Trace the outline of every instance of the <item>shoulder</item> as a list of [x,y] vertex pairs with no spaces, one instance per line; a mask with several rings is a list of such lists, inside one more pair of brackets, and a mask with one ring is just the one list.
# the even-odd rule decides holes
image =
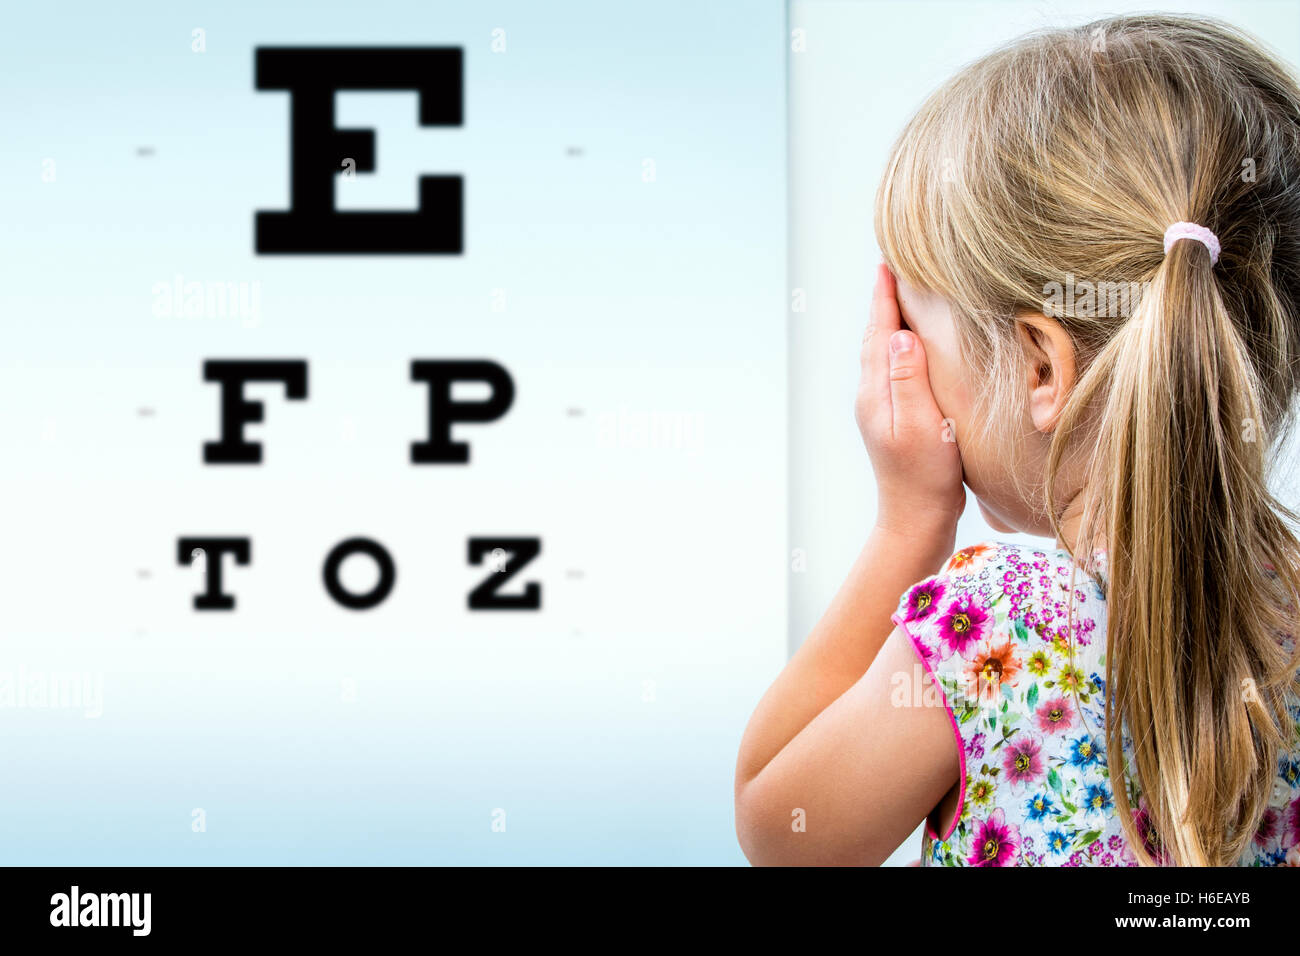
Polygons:
[[951,671],[957,662],[978,660],[980,647],[998,642],[1015,625],[1004,617],[999,621],[1006,573],[1018,567],[1018,555],[1014,547],[996,542],[983,542],[962,549],[951,556],[940,571],[910,587],[900,600],[894,621],[912,639],[918,654],[933,671]]
[[939,572],[915,584],[902,595],[893,621],[911,638],[919,656],[937,673],[944,673],[974,697],[1000,697],[1028,677],[1031,670],[1054,666],[1054,651],[1087,646],[1104,636],[1104,599],[1095,582],[1062,551],[1012,543],[989,541],[963,548],[951,556]]

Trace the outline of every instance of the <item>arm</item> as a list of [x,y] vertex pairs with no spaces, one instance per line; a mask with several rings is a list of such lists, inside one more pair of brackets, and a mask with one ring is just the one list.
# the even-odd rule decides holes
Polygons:
[[[910,689],[918,662],[908,639],[889,622],[903,591],[937,570],[954,548],[956,523],[965,501],[958,448],[945,438],[945,423],[930,391],[920,338],[901,328],[892,277],[882,265],[872,302],[872,322],[864,341],[857,418],[877,476],[879,499],[877,525],[826,613],[756,707],[741,744],[735,783],[737,832],[746,855],[754,863],[879,863],[898,846],[957,779],[959,761],[947,714],[941,707],[894,707],[890,698],[900,673]],[[796,809],[806,814],[806,833],[791,827]],[[900,340],[911,347],[896,352],[890,345]]]

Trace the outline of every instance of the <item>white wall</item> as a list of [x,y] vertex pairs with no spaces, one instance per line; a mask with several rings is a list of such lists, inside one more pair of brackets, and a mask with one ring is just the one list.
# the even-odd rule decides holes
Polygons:
[[[852,414],[861,335],[866,324],[874,266],[880,259],[871,223],[873,198],[891,142],[927,93],[967,62],[1030,29],[1076,24],[1119,12],[1157,9],[1218,16],[1261,36],[1292,63],[1300,62],[1300,2],[1176,3],[910,2],[830,2],[826,0],[792,0],[789,27],[804,30],[806,52],[790,54],[791,287],[804,290],[807,311],[790,316],[790,368],[791,546],[806,554],[806,571],[790,575],[790,647],[797,647],[822,612],[860,548],[874,517],[876,487]],[[1029,542],[1042,539],[993,533],[970,501],[959,529],[959,545],[991,537]],[[919,856],[920,830],[889,861],[902,864]]]

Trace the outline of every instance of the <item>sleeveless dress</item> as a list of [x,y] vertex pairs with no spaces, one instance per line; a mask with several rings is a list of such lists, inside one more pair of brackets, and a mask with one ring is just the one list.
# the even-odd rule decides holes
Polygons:
[[[990,542],[962,549],[950,558],[940,573],[915,584],[903,595],[892,621],[909,636],[931,683],[925,689],[948,709],[962,765],[958,805],[953,821],[939,821],[945,832],[936,833],[927,817],[921,864],[927,866],[1136,866],[1137,860],[1121,829],[1104,749],[1106,598],[1092,577],[1075,565],[1066,551]],[[1253,841],[1238,866],[1300,866],[1300,751],[1281,754],[1270,806]],[[1139,833],[1157,860],[1160,850],[1147,838],[1145,804],[1132,781],[1125,783]],[[1105,553],[1097,551],[1093,561],[1104,581]],[[1300,734],[1299,703],[1290,711]]]

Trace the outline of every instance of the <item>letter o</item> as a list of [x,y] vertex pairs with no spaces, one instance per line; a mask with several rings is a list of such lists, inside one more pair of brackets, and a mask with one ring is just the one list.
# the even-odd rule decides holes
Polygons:
[[[326,590],[338,604],[354,610],[363,610],[372,608],[385,600],[395,584],[395,567],[390,555],[381,545],[370,539],[357,537],[345,540],[334,547],[327,557],[323,569],[323,577]],[[363,553],[374,559],[379,569],[379,581],[369,593],[358,595],[345,590],[339,580],[339,571],[344,560],[355,553]]]

